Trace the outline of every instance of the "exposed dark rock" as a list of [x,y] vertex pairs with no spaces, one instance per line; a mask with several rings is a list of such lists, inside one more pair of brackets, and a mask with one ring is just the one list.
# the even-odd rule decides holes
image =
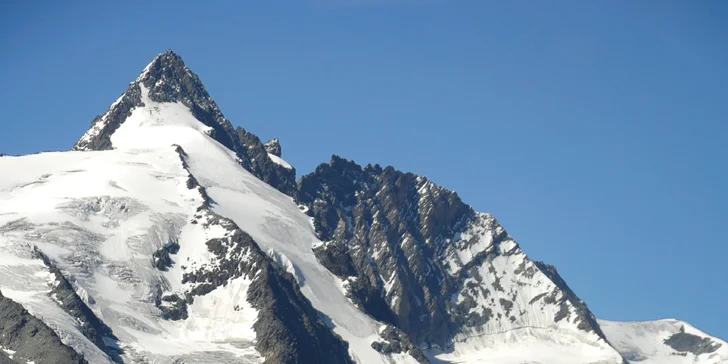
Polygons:
[[689,352],[698,355],[709,353],[713,353],[721,347],[721,344],[715,342],[709,338],[704,338],[691,334],[685,332],[684,326],[682,326],[679,333],[674,334],[664,341],[665,344],[677,351],[684,353]]
[[431,363],[420,349],[410,341],[407,335],[399,329],[391,325],[387,325],[380,334],[380,336],[384,341],[371,343],[372,348],[383,354],[401,353],[403,352],[407,353],[420,363],[425,364],[429,364]]
[[563,294],[560,301],[561,305],[560,310],[556,317],[557,322],[564,317],[568,312],[566,305],[567,301],[573,305],[577,311],[577,317],[575,322],[578,322],[577,328],[589,332],[594,332],[603,339],[607,340],[596,320],[593,314],[588,308],[585,302],[578,298],[558,273],[555,267],[539,261],[533,261],[540,270],[549,277]]
[[[176,294],[166,295],[158,294],[157,305],[168,320],[186,319],[187,305],[194,304],[194,296],[202,296],[221,286],[227,285],[232,279],[243,277],[251,281],[247,294],[247,300],[259,313],[253,328],[256,333],[256,348],[265,359],[265,364],[294,363],[331,363],[354,364],[348,353],[348,344],[332,331],[302,293],[294,276],[287,272],[264,253],[250,235],[243,231],[231,220],[216,214],[210,210],[206,201],[198,210],[195,220],[200,225],[221,227],[227,232],[224,237],[211,239],[206,242],[208,250],[217,258],[206,264],[194,269],[188,269],[183,275],[182,283],[189,283],[192,287],[183,298]],[[176,148],[186,169],[186,156],[182,148]],[[203,196],[208,196],[202,186],[195,185]]]
[[[186,298],[183,298],[176,294],[162,295],[161,289],[159,289],[155,301],[155,305],[159,308],[162,313],[162,317],[167,320],[172,320],[174,321],[188,319],[188,303]],[[191,301],[191,296],[189,298]]]
[[34,254],[37,258],[41,259],[55,277],[55,282],[49,294],[59,305],[65,312],[78,321],[81,333],[100,349],[106,353],[116,361],[120,361],[121,352],[115,347],[107,346],[104,339],[115,341],[117,340],[112,331],[104,322],[100,320],[78,295],[72,285],[55,265],[51,262],[52,261],[35,246]]
[[[257,136],[247,131],[240,127],[236,129],[237,136],[244,147],[245,152],[250,162],[248,170],[262,180],[286,194],[293,195],[296,189],[296,173],[294,168],[286,168],[272,161],[268,154],[268,148],[260,140]],[[278,152],[280,153],[280,145],[276,143]]]
[[[506,291],[504,280],[520,285],[533,278],[541,269],[556,285],[558,290],[529,299],[530,304],[543,304],[539,300],[561,306],[554,320],[568,319],[586,331],[595,331],[604,338],[591,312],[550,267],[532,263],[526,256],[513,272],[518,278],[514,281],[510,273],[497,270],[492,262],[496,257],[522,254],[518,246],[494,218],[478,213],[461,201],[457,194],[416,175],[374,165],[361,166],[334,155],[329,163],[319,165],[313,173],[303,176],[298,183],[297,201],[313,219],[316,232],[324,244],[314,249],[315,256],[330,271],[348,283],[348,296],[364,311],[376,319],[394,325],[419,345],[449,346],[455,334],[476,331],[491,320],[505,320],[513,324],[524,314],[521,307],[515,307],[516,291]],[[477,248],[454,272],[446,262],[456,259],[454,249],[470,251],[484,238],[490,241],[490,248]],[[570,317],[569,304],[576,306],[579,318]],[[381,343],[381,350],[391,350]],[[505,242],[509,242],[508,248],[501,248]]]
[[512,310],[513,306],[513,302],[503,298],[501,298],[500,297],[499,302],[506,312],[506,315],[510,315],[510,311]]
[[320,246],[314,249],[314,253],[318,260],[334,274],[340,277],[348,277],[357,275],[357,271],[347,248],[348,247],[338,244],[332,244],[329,246]]
[[[344,279],[353,276],[358,277],[350,286],[349,292],[353,300],[363,309],[378,320],[395,324],[416,342],[429,342],[443,345],[452,335],[451,321],[447,313],[447,302],[458,283],[441,266],[439,237],[455,235],[457,223],[472,214],[470,207],[464,204],[455,193],[439,188],[425,179],[409,173],[400,172],[391,167],[383,168],[377,165],[363,167],[334,155],[330,163],[319,165],[314,173],[301,177],[297,201],[308,208],[308,213],[314,217],[314,225],[319,238],[327,243],[314,251],[320,262],[335,274]],[[425,198],[421,198],[419,189],[433,187]],[[391,287],[387,298],[384,286],[391,280]]]
[[[163,271],[167,271],[174,263],[170,255],[176,254],[179,250],[180,247],[177,241],[170,241],[164,246],[153,253],[153,265],[158,269]],[[188,186],[190,185],[188,182]]]
[[69,347],[62,343],[57,334],[43,322],[31,315],[19,304],[3,296],[0,291],[0,346],[15,351],[13,357],[14,361],[23,363],[32,361],[38,364],[89,364],[82,356]]
[[110,138],[131,113],[133,109],[143,105],[141,98],[141,90],[137,82],[132,82],[119,100],[103,115],[98,115],[92,120],[91,124],[94,135],[87,138],[86,135],[77,141],[72,150],[105,150],[112,149],[112,144]]
[[281,146],[278,138],[274,138],[274,139],[268,141],[264,143],[264,146],[267,152],[276,156],[281,157],[282,155],[282,148]]

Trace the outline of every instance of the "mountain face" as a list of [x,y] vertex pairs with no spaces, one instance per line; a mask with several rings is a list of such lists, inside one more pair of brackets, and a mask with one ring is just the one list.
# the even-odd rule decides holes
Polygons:
[[363,166],[336,156],[296,182],[295,169],[282,159],[282,148],[277,138],[264,143],[255,135],[226,120],[199,80],[172,51],[157,55],[105,114],[98,116],[71,151],[0,158],[0,218],[0,363],[473,363],[622,363],[626,360],[662,360],[663,353],[702,364],[723,363],[725,343],[698,332],[688,325],[652,328],[637,336],[634,326],[598,321],[551,265],[531,260],[492,215],[475,211],[452,192],[420,176],[377,165]]

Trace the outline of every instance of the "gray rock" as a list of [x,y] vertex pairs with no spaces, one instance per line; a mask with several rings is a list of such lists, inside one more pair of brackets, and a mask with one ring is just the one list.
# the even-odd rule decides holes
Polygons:
[[[157,292],[157,296],[155,299],[155,305],[159,308],[162,313],[162,317],[167,320],[172,320],[174,321],[188,319],[188,303],[187,298],[183,298],[176,294],[162,295],[161,287]],[[190,301],[192,301],[192,297],[189,297]]]
[[721,347],[721,344],[715,342],[709,338],[702,338],[698,336],[686,333],[683,325],[681,328],[679,333],[674,334],[664,341],[665,344],[677,351],[682,353],[689,352],[698,355],[709,353],[713,353]]
[[380,335],[384,341],[378,341],[371,344],[372,348],[383,354],[401,353],[406,352],[421,364],[431,364],[430,360],[425,356],[421,349],[411,342],[406,334],[399,329],[388,324],[382,331]]
[[278,138],[274,138],[264,143],[264,146],[267,152],[276,156],[281,157],[282,155],[282,148],[281,146]]
[[550,278],[564,294],[560,302],[561,306],[560,310],[556,317],[557,322],[564,318],[566,314],[567,308],[565,304],[568,300],[577,310],[577,327],[582,330],[589,332],[593,332],[603,339],[607,340],[605,335],[600,328],[594,315],[588,308],[585,302],[579,299],[558,273],[555,267],[539,261],[535,261],[536,266]]
[[[478,329],[491,320],[507,320],[514,323],[523,314],[520,307],[515,306],[515,293],[505,291],[501,281],[505,276],[490,262],[498,256],[521,253],[519,248],[496,221],[487,219],[464,203],[456,193],[436,185],[425,178],[378,165],[361,166],[334,155],[330,162],[318,166],[314,172],[300,178],[295,199],[312,216],[317,236],[326,243],[314,249],[315,256],[330,271],[348,283],[348,296],[364,311],[376,319],[400,329],[403,335],[418,345],[448,347],[454,335]],[[554,292],[530,299],[530,304],[552,303],[561,305],[561,310],[554,320],[559,321],[570,315],[567,302],[576,307],[578,317],[569,319],[584,331],[593,331],[604,337],[592,314],[551,267],[543,264],[533,264],[525,257],[514,273],[528,281],[540,270],[559,287]],[[492,248],[480,251],[454,273],[445,265],[455,244],[461,249],[478,242],[479,236],[459,240],[460,234],[473,227],[481,231],[490,231]],[[506,240],[514,246],[503,252],[499,246]],[[478,298],[491,300],[488,306],[479,307]],[[378,349],[389,351],[397,348],[381,344]],[[497,295],[484,286],[482,282],[490,282]],[[500,307],[505,315],[493,313],[492,307]],[[490,276],[482,277],[480,268],[487,268]],[[461,299],[452,300],[456,294]]]
[[118,345],[108,346],[105,340],[116,342],[117,340],[112,331],[104,322],[100,320],[78,295],[72,285],[55,265],[51,262],[52,261],[35,246],[35,256],[43,261],[50,271],[55,277],[55,283],[49,293],[66,313],[75,318],[79,324],[79,329],[84,336],[100,349],[111,357],[114,361],[121,362],[120,355],[124,353],[118,350]]
[[[152,257],[153,261],[153,265],[158,269],[162,271],[167,271],[174,263],[170,255],[171,254],[176,254],[179,250],[180,247],[177,241],[169,241],[166,245],[154,252]],[[187,183],[189,187],[192,183]]]
[[89,364],[82,356],[69,347],[62,343],[56,333],[43,322],[31,315],[19,304],[3,296],[0,291],[0,346],[14,351],[13,360],[24,363],[32,361],[38,364]]
[[[314,219],[314,225],[320,240],[330,242],[314,250],[320,262],[335,274],[344,279],[351,275],[357,277],[350,290],[354,302],[376,319],[397,326],[416,343],[431,343],[443,346],[447,344],[456,326],[447,313],[447,302],[457,283],[440,264],[434,237],[453,234],[456,223],[472,213],[470,207],[464,204],[455,193],[445,190],[428,200],[420,200],[417,191],[427,181],[415,175],[398,171],[391,167],[382,168],[378,165],[363,167],[334,155],[329,163],[320,165],[313,173],[302,177],[296,197],[299,203],[308,207],[308,212]],[[397,275],[392,288],[398,297],[397,305],[393,309],[385,298],[383,277],[392,277]]]
[[[288,195],[294,195],[296,188],[296,172],[294,168],[289,169],[279,165],[271,160],[268,154],[268,147],[262,143],[258,137],[240,127],[236,129],[237,135],[243,145],[250,164],[249,170],[260,179]],[[272,146],[270,147],[277,151],[280,158],[280,145],[276,143],[278,147]],[[270,153],[275,155],[276,153]]]

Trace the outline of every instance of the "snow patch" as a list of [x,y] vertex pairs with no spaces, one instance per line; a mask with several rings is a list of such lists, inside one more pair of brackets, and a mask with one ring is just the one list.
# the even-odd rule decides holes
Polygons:
[[287,169],[291,169],[293,168],[291,165],[281,158],[273,154],[269,153],[268,152],[268,157],[275,163]]

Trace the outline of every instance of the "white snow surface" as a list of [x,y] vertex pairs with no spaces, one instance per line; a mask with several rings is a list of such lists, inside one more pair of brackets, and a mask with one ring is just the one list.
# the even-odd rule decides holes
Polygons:
[[292,169],[293,167],[287,162],[281,158],[273,154],[269,153],[268,152],[268,157],[275,163],[287,169]]
[[[662,319],[664,320],[646,321],[620,322],[616,321],[599,320],[599,324],[610,342],[622,355],[632,363],[649,364],[728,364],[728,343],[720,339],[713,337],[683,321],[672,319]],[[698,355],[688,352],[680,352],[665,344],[665,340],[679,332],[683,327],[685,333],[708,339],[720,346],[717,350],[711,353],[705,353]]]
[[[109,358],[79,332],[77,321],[63,311],[49,294],[54,278],[40,260],[31,257],[32,247],[36,246],[52,259],[75,286],[98,317],[113,329],[128,362],[133,363],[141,358],[160,363],[170,363],[179,358],[193,358],[201,363],[258,362],[263,360],[251,346],[255,336],[251,328],[257,314],[244,299],[247,283],[239,279],[198,299],[190,308],[188,320],[176,321],[163,320],[151,299],[158,286],[182,289],[180,265],[166,273],[158,270],[151,265],[152,254],[171,239],[178,240],[181,250],[175,258],[187,261],[206,260],[204,242],[225,232],[213,228],[203,229],[199,224],[188,224],[202,199],[198,192],[186,187],[188,174],[172,146],[150,150],[116,150],[100,152],[66,152],[2,158],[0,168],[4,177],[0,181],[0,290],[6,296],[20,303],[33,315],[40,318],[60,335],[62,341],[84,355],[92,363],[110,363]],[[243,310],[233,311],[234,305],[244,305]]]

